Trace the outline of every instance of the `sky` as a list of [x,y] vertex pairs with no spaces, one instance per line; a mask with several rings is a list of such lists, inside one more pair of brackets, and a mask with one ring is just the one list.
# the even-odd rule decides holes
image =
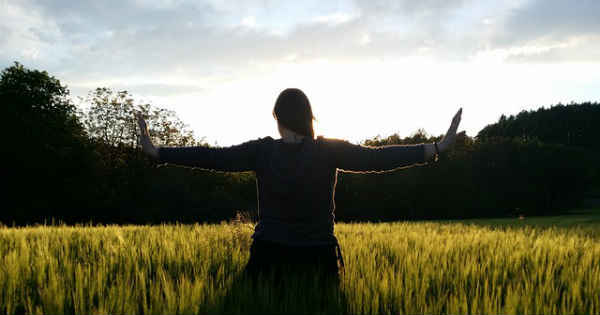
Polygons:
[[[420,128],[435,136],[445,133],[455,112],[463,107],[462,129],[472,136],[488,124],[497,121],[501,114],[512,114],[553,104],[600,100],[600,0],[516,0],[422,0],[288,1],[254,0],[239,1],[131,0],[107,1],[0,0],[0,68],[6,68],[18,61],[28,68],[47,71],[69,87],[75,100],[99,86],[129,91],[137,102],[172,109],[197,135],[212,144],[230,145],[267,136],[279,137],[271,111],[278,94],[287,87],[300,88],[309,96],[316,119],[315,134],[358,142],[378,135],[385,137],[395,133],[408,137]],[[75,102],[84,109],[85,103]]]

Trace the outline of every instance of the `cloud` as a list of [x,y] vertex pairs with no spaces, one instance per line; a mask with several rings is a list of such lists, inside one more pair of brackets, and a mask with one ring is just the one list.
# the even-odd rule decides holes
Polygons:
[[[28,62],[76,82],[96,82],[112,80],[124,85],[166,84],[203,78],[207,80],[225,80],[253,73],[280,63],[300,62],[323,59],[350,62],[372,59],[396,59],[405,57],[424,56],[441,61],[467,61],[483,52],[495,53],[510,62],[563,62],[571,60],[597,60],[597,45],[575,40],[583,38],[594,39],[600,32],[600,21],[595,15],[600,9],[599,1],[522,1],[486,3],[474,0],[428,1],[410,1],[358,0],[335,4],[316,1],[285,3],[270,1],[246,1],[233,5],[219,1],[136,1],[132,0],[90,1],[26,1],[5,2],[1,13],[0,64],[8,65],[17,60]],[[535,53],[529,53],[528,47],[539,47]],[[152,78],[157,82],[147,82]]]
[[596,34],[600,33],[600,20],[598,16],[600,13],[600,2],[592,0],[571,1],[551,0],[545,0],[543,1],[533,1],[527,5],[514,10],[511,15],[505,26],[506,30],[505,34],[511,34],[507,39],[508,42],[518,42],[534,40],[542,38],[550,38],[556,40],[563,40],[573,36]]
[[514,52],[507,56],[507,61],[513,63],[521,63],[534,64],[539,63],[548,64],[552,64],[568,62],[573,63],[598,63],[600,60],[600,35],[583,35],[579,36],[571,36],[564,40],[550,43],[546,39],[540,44],[536,46],[529,46],[531,49],[520,49],[522,50],[513,49]]
[[591,0],[573,1],[546,0],[544,1],[532,1],[520,7],[512,9],[502,26],[502,30],[496,33],[492,40],[495,48],[500,49],[527,50],[526,47],[533,48],[528,52],[524,51],[506,56],[508,62],[537,63],[591,62],[600,62],[597,40],[600,35],[600,20],[597,16],[600,12],[600,2]]
[[192,85],[185,85],[177,84],[179,85],[165,84],[142,84],[140,85],[124,85],[123,89],[127,90],[134,94],[148,95],[153,96],[171,96],[175,95],[184,94],[198,93],[204,90],[200,87]]
[[[370,55],[377,58],[383,55],[408,53],[421,47],[428,21],[439,20],[440,11],[444,12],[464,1],[448,1],[436,8],[410,1],[392,2],[377,1],[372,3],[361,1],[342,6],[328,7],[316,1],[302,7],[275,5],[269,1],[249,1],[237,8],[224,5],[219,2],[205,2],[201,3],[180,1],[143,2],[135,1],[27,1],[15,6],[22,10],[13,16],[19,19],[35,11],[35,20],[53,25],[54,32],[45,35],[42,31],[48,27],[39,25],[26,32],[36,41],[59,47],[57,69],[79,69],[65,74],[70,75],[85,74],[93,78],[98,78],[109,69],[114,71],[111,76],[132,73],[145,73],[151,75],[175,68],[184,68],[195,74],[221,72],[224,67],[234,72],[251,64],[276,60],[292,52],[301,58],[316,58],[345,59]],[[48,58],[50,49],[40,49],[40,58]],[[394,22],[398,15],[405,16],[399,24]],[[379,15],[384,16],[382,25],[378,25]],[[32,43],[22,43],[16,46],[32,46]],[[19,57],[5,54],[3,59]],[[366,43],[370,43],[370,48],[359,48]],[[236,17],[235,9],[240,11]]]

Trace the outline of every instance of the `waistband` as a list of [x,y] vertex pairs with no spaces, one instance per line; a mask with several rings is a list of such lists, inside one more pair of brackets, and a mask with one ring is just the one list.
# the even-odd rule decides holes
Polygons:
[[326,247],[332,246],[335,248],[337,260],[340,268],[342,272],[344,272],[345,266],[340,244],[339,246],[339,241],[335,237],[333,242],[329,242],[321,244],[291,244],[269,240],[268,239],[254,238],[254,242],[263,242],[277,244],[282,246],[293,247],[323,247],[328,246]]

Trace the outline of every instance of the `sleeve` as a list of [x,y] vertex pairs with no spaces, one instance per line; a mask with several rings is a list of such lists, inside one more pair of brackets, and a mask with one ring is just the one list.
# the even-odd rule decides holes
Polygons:
[[425,158],[424,145],[392,145],[377,147],[372,147],[352,144],[347,141],[333,139],[329,139],[330,155],[334,167],[347,171],[354,172],[383,172],[412,166],[425,163]]
[[166,163],[179,165],[183,166],[194,167],[219,171],[229,171],[233,172],[242,171],[250,171],[256,169],[257,156],[260,144],[260,139],[228,147],[222,148],[216,148],[199,146],[191,147],[163,147],[159,148],[159,163]]

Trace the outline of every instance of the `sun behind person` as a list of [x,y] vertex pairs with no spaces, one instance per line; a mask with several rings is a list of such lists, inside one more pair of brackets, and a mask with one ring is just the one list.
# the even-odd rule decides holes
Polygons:
[[255,227],[249,260],[244,272],[253,277],[263,273],[273,273],[280,279],[291,272],[317,274],[323,278],[339,281],[339,272],[343,265],[343,259],[338,241],[334,233],[335,204],[334,197],[338,169],[355,172],[382,172],[426,163],[454,145],[457,129],[461,119],[462,108],[456,113],[446,134],[440,143],[409,145],[390,145],[376,148],[352,144],[347,141],[314,136],[313,123],[314,117],[309,98],[300,89],[290,88],[281,92],[276,101],[273,111],[281,138],[267,137],[224,148],[198,147],[165,147],[155,148],[150,139],[146,124],[141,115],[137,113],[143,151],[161,163],[170,163],[185,166],[231,172],[252,171],[256,173],[258,197],[258,222]]

